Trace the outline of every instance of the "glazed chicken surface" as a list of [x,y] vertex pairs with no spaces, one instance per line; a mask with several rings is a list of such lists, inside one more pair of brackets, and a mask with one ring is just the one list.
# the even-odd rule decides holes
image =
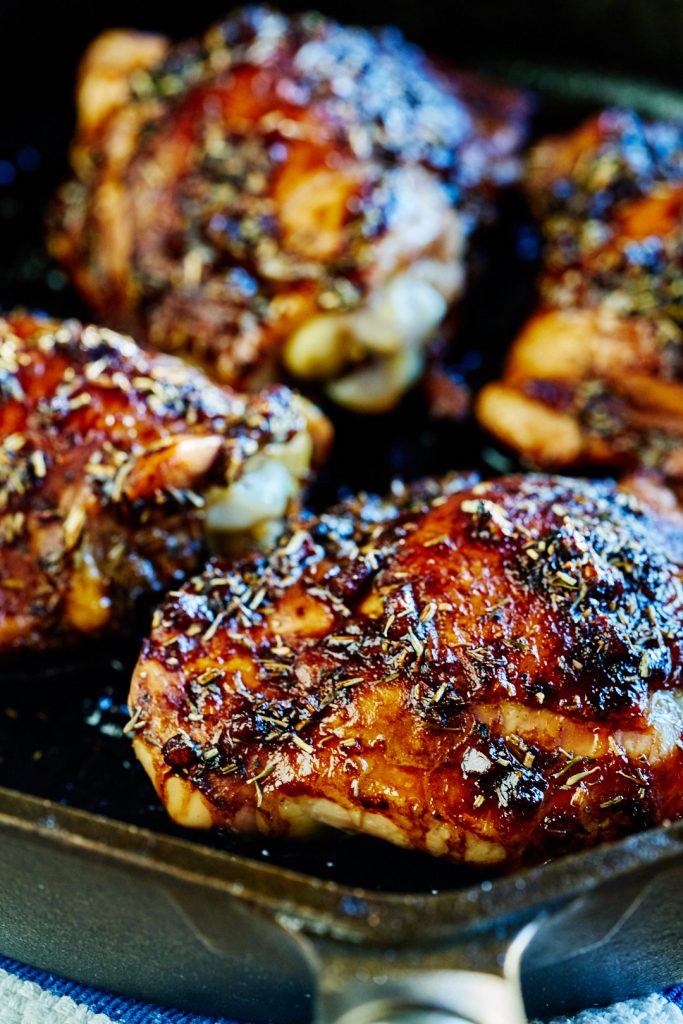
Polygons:
[[[609,483],[531,475],[484,482],[462,476],[394,490],[387,500],[360,495],[318,516],[301,516],[271,554],[210,563],[202,575],[169,596],[159,610],[133,677],[130,702],[135,749],[172,818],[185,825],[303,836],[325,825],[354,830],[460,861],[512,865],[595,843],[681,814],[683,700],[679,686],[683,650],[682,525],[669,493],[647,482],[634,482],[630,492]],[[633,496],[636,490],[651,501],[650,509]]]
[[78,92],[78,125],[72,152],[74,179],[63,188],[55,208],[49,244],[100,319],[153,344],[191,357],[223,381],[251,385],[275,378],[283,368],[298,379],[320,382],[335,401],[358,410],[379,411],[391,407],[421,372],[425,350],[463,288],[466,241],[477,222],[490,216],[495,189],[516,175],[515,154],[524,134],[526,104],[516,93],[437,67],[393,30],[347,28],[316,14],[289,16],[255,6],[234,13],[197,40],[174,46],[165,38],[120,31],[105,33],[92,44],[82,64]]
[[280,386],[249,398],[210,383],[204,375],[167,356],[145,354],[132,340],[109,330],[72,321],[59,322],[18,313],[0,319],[0,652],[58,647],[82,637],[125,631],[140,604],[197,571],[206,558],[207,538],[220,542],[236,535],[263,538],[296,502],[315,451],[326,444],[327,423],[312,405]]
[[479,418],[496,436],[539,466],[563,467],[590,463],[657,467],[673,480],[683,478],[683,123],[645,122],[632,112],[608,111],[594,118],[572,133],[547,139],[532,149],[526,173],[526,187],[545,240],[544,264],[540,282],[540,308],[525,325],[513,345],[502,380],[486,388],[478,401]]

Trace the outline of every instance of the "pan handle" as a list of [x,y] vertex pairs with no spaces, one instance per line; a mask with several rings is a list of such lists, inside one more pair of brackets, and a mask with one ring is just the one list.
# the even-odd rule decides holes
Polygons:
[[316,942],[318,989],[314,1024],[527,1024],[520,983],[520,962],[522,953],[539,925],[531,923],[509,936],[468,936],[453,945],[429,949],[368,949]]

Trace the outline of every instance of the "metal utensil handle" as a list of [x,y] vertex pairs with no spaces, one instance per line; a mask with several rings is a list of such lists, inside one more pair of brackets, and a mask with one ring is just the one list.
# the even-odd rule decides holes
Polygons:
[[[360,1020],[367,1024],[474,1024],[470,1019],[428,1007],[419,1007],[396,1004],[388,1004],[384,1006],[380,1004],[377,1008],[377,1013],[365,1014],[359,1017],[353,1016],[354,1024],[359,1024]],[[351,1018],[344,1018],[345,1024],[350,1024]]]
[[522,953],[537,928],[536,922],[501,936],[469,936],[469,941],[438,949],[354,951],[347,946],[342,950],[317,945],[317,965],[318,987],[315,1024],[527,1024],[520,983],[520,962]]
[[453,1016],[445,1012],[437,1011],[430,1008],[410,1007],[388,1007],[386,1012],[381,1012],[377,1018],[372,1018],[373,1024],[473,1024],[470,1020],[460,1016]]
[[323,999],[319,1004],[317,1024],[526,1024],[526,1017],[518,985],[507,979],[488,974],[462,971],[440,971],[408,976],[387,986],[392,990],[380,996],[375,982],[374,990],[360,991],[348,988],[337,1003],[347,1003],[347,1009],[329,1016]]

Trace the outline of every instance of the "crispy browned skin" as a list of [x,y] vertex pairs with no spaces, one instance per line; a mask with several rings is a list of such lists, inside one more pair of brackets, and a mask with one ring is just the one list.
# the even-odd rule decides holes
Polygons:
[[216,563],[161,606],[133,678],[130,703],[136,750],[173,818],[194,827],[224,826],[296,836],[326,824],[353,829],[458,860],[509,865],[588,845],[679,815],[683,810],[680,782],[683,703],[679,686],[683,651],[682,524],[667,517],[669,496],[648,485],[659,511],[645,511],[633,497],[611,484],[531,475],[481,483],[462,478],[407,489],[384,501],[362,495],[316,518],[301,518],[271,556]]
[[[515,174],[514,154],[522,138],[526,107],[518,95],[459,74],[438,70],[396,33],[346,28],[313,13],[290,17],[255,6],[234,13],[199,40],[172,47],[165,38],[110,31],[93,43],[82,64],[78,97],[79,122],[72,153],[75,179],[62,190],[49,243],[100,318],[162,348],[189,353],[224,381],[241,383],[274,378],[280,357],[294,375],[327,381],[334,398],[358,408],[379,409],[391,406],[420,371],[422,351],[462,288],[464,238],[488,211],[495,187]],[[361,379],[345,380],[353,369],[363,371]]]
[[610,111],[591,120],[572,134],[547,139],[531,151],[525,183],[545,238],[544,270],[540,281],[541,305],[514,343],[502,381],[485,389],[478,402],[479,417],[497,436],[539,465],[562,467],[589,462],[622,466],[638,464],[658,468],[673,477],[683,477],[683,290],[683,124],[644,123],[634,114]]
[[[219,530],[227,496],[235,499],[256,461],[301,445],[297,458],[302,476],[313,452],[305,403],[283,387],[248,398],[210,383],[203,374],[169,357],[145,354],[133,341],[102,328],[14,314],[0,321],[0,651],[59,646],[81,637],[122,631],[141,602],[197,570],[206,551],[206,525]],[[326,430],[321,417],[311,422],[311,430]],[[284,507],[296,496],[285,494]]]

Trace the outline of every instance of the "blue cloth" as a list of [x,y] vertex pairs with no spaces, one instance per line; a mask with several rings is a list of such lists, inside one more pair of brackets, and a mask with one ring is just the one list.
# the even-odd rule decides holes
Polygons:
[[[158,1007],[98,991],[78,983],[72,982],[38,969],[21,964],[16,961],[0,956],[0,970],[23,981],[32,982],[44,991],[52,993],[56,997],[67,996],[76,1003],[87,1008],[94,1013],[102,1014],[116,1024],[234,1024],[223,1018],[209,1017]],[[2,1011],[0,1007],[0,1024],[4,1024],[2,1017]]]
[[[78,1024],[90,1020],[89,1014],[101,1014],[105,1024],[224,1024],[235,1024],[223,1018],[210,1017],[153,1006],[98,991],[4,957],[0,956],[0,1017],[0,1024],[44,1019],[47,1000],[54,996],[55,1020],[67,1024],[72,1020]],[[628,1020],[652,1024],[652,1001],[643,1001],[641,1014],[638,1001],[629,1004]],[[669,1004],[681,1011],[681,1024],[683,1024],[683,983],[664,992],[658,1006]],[[622,1014],[616,1009],[614,1017],[609,1017],[609,1011],[595,1011],[595,1024],[622,1020]],[[584,1012],[576,1024],[591,1024],[593,1013]],[[667,1021],[677,1014],[672,1008],[666,1015]],[[35,1017],[32,1007],[38,1010],[39,1017]],[[565,1017],[557,1024],[565,1024]],[[73,1004],[73,1013],[68,1009]]]
[[680,1009],[683,1014],[683,984],[678,984],[664,993],[667,999]]

